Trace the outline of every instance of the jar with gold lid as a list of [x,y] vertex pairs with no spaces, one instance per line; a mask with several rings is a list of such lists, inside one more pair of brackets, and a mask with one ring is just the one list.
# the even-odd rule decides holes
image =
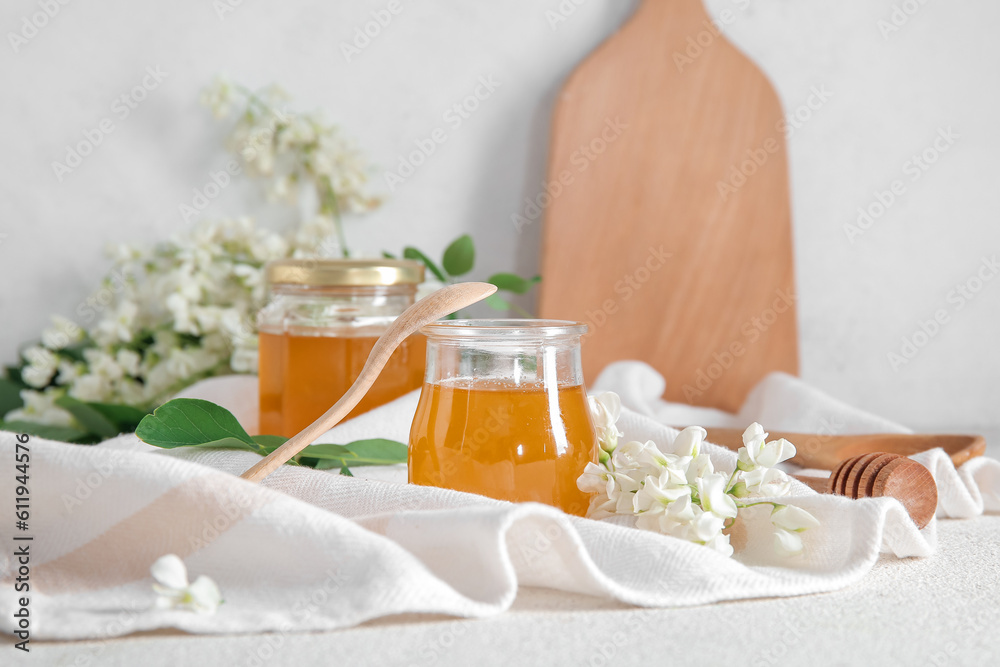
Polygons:
[[[377,338],[415,299],[417,285],[423,281],[424,269],[422,263],[406,260],[285,259],[267,264],[268,302],[258,315],[259,345],[260,433],[291,436],[306,427],[338,401],[360,373]],[[351,418],[420,387],[424,376],[425,338],[416,334],[399,346],[369,392],[346,418]]]

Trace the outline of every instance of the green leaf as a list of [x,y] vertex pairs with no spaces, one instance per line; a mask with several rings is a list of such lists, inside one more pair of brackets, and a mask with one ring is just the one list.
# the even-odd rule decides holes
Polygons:
[[84,350],[94,347],[94,343],[87,339],[83,340],[58,350],[59,354],[69,358],[77,362],[85,362]]
[[287,441],[288,437],[273,435],[256,435],[250,437],[258,445],[269,452],[276,449]]
[[523,294],[529,291],[531,287],[541,280],[541,276],[536,276],[531,279],[527,279],[512,273],[497,273],[488,278],[486,282],[494,285],[501,289],[519,294]]
[[234,437],[228,437],[220,439],[206,442],[177,445],[173,447],[166,447],[162,445],[155,445],[166,448],[183,447],[192,447],[210,449],[229,449],[249,451],[265,455],[270,452],[255,443],[248,443]]
[[403,257],[407,259],[421,261],[431,272],[436,277],[442,282],[447,282],[447,278],[440,268],[429,258],[423,253],[417,249],[411,246],[406,246],[403,251]]
[[149,412],[124,404],[114,404],[89,402],[85,404],[99,413],[109,421],[115,425],[119,433],[134,431],[142,420]]
[[211,402],[198,399],[181,398],[169,401],[155,410],[152,415],[144,417],[136,430],[138,438],[150,445],[166,448],[172,448],[184,446],[206,446],[210,443],[226,440],[232,438],[244,444],[252,451],[259,451],[260,445],[246,433],[237,420],[228,410]]
[[495,293],[488,296],[484,301],[484,303],[495,310],[504,311],[511,309],[511,304],[497,293]]
[[[262,455],[269,454],[289,439],[281,436],[271,435],[249,436],[230,412],[211,402],[195,399],[173,399],[143,418],[136,431],[138,437],[148,444],[164,448],[191,446],[218,449],[234,449],[252,451]],[[351,475],[346,466],[386,465],[407,461],[406,444],[384,439],[358,440],[347,445],[329,444],[310,445],[303,449],[292,464],[312,465],[318,469],[340,469],[342,474]]]
[[407,446],[403,443],[386,439],[369,439],[351,442],[345,445],[311,445],[303,450],[302,455],[318,459],[316,469],[333,469],[354,466],[389,465],[407,462]]
[[5,366],[5,374],[7,379],[17,384],[25,384],[22,379],[21,370],[26,364],[22,363],[18,365],[9,365]]
[[73,442],[89,436],[85,431],[71,427],[56,426],[24,421],[6,421],[0,423],[0,430],[28,434],[47,439],[65,442]]
[[340,469],[340,474],[346,476],[353,477],[354,475],[346,465]]
[[15,409],[19,408],[23,406],[23,401],[20,396],[20,391],[27,387],[8,379],[0,379],[0,417]]
[[472,238],[467,234],[461,236],[450,244],[445,251],[442,260],[442,265],[444,269],[450,276],[454,277],[463,275],[467,273],[472,269],[475,259],[475,250]]
[[382,250],[382,256],[387,259],[397,259],[397,257],[393,254],[387,251]]
[[67,395],[55,399],[55,404],[69,412],[87,431],[96,435],[103,439],[115,437],[121,433],[118,426],[93,407]]

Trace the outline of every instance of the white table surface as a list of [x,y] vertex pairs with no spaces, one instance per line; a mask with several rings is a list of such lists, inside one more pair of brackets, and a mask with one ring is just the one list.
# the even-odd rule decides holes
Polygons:
[[[827,665],[988,665],[1000,658],[1000,514],[971,519],[938,521],[938,553],[927,559],[882,558],[865,580],[837,592],[795,598],[754,600],[681,609],[639,609],[600,599],[539,589],[522,589],[511,610],[491,618],[471,620],[415,615],[381,619],[353,628],[329,632],[262,635],[193,636],[175,632],[146,633],[108,641],[34,642],[27,662],[10,646],[0,647],[1,664],[91,665],[155,667],[161,665],[411,665],[415,666],[566,665],[654,664]],[[1000,458],[1000,438],[989,437],[988,454]]]

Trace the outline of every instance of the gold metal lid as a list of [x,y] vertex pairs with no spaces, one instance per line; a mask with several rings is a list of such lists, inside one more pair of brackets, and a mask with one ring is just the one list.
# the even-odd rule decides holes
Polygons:
[[418,284],[423,282],[425,267],[421,262],[410,260],[378,259],[284,259],[267,263],[266,276],[268,284],[285,284],[309,286],[383,286],[405,284]]

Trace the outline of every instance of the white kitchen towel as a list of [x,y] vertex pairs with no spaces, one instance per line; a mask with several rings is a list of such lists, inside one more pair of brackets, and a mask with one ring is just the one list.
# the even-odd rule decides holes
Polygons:
[[[0,459],[8,468],[0,483],[0,628],[11,634],[17,629],[13,612],[21,606],[13,585],[19,576],[29,583],[32,639],[102,638],[169,626],[196,633],[219,633],[332,629],[399,612],[429,612],[471,617],[500,613],[512,603],[519,586],[537,586],[606,597],[644,606],[691,605],[764,596],[789,596],[833,590],[861,579],[884,550],[899,557],[928,556],[934,549],[935,522],[918,532],[899,503],[890,499],[851,500],[818,494],[796,483],[794,502],[819,517],[823,527],[804,533],[805,555],[791,560],[775,556],[766,508],[751,514],[732,560],[702,546],[606,521],[580,519],[539,504],[511,504],[441,489],[405,485],[405,468],[358,468],[367,478],[286,466],[257,486],[236,477],[258,459],[253,453],[228,451],[156,450],[127,435],[89,448],[30,438],[30,506],[27,531],[16,531],[12,484],[16,439],[12,433],[0,433]],[[809,430],[798,414],[823,414],[863,428],[865,417],[786,376],[773,376],[761,383],[739,417],[739,425],[762,414],[765,427]],[[982,458],[956,470],[939,450],[922,456],[940,483],[941,513],[955,517],[1000,510],[1000,462]],[[149,566],[167,552],[182,556],[192,577],[207,574],[219,584],[225,602],[214,615],[155,609]],[[417,397],[414,393],[333,429],[323,440],[335,442],[377,436],[405,440]],[[225,404],[248,423],[254,420],[253,377],[212,380],[185,393]],[[628,438],[670,443],[677,433],[650,417],[626,409],[620,423]],[[736,456],[726,449],[709,447],[716,468],[733,468]],[[27,573],[13,555],[13,544],[29,544]],[[649,370],[633,366],[610,369],[624,378]],[[627,390],[605,376],[598,384],[618,389],[635,405]],[[645,408],[666,409],[644,394]],[[31,541],[13,542],[14,533]]]

